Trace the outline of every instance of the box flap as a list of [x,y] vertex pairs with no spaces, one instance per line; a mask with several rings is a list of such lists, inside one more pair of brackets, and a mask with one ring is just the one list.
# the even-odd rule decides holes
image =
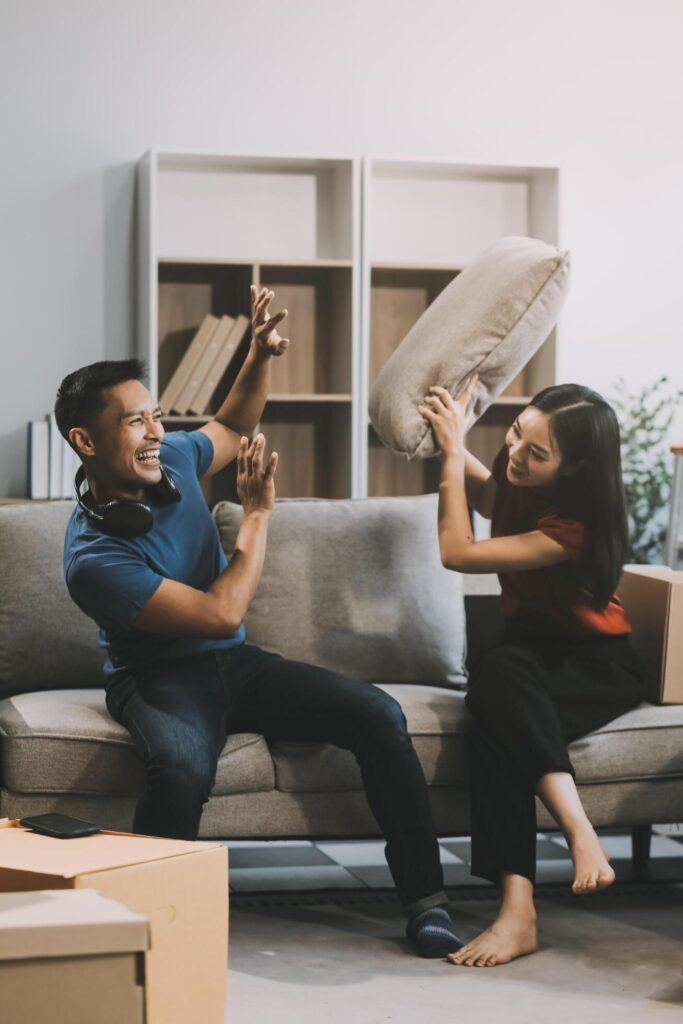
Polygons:
[[191,854],[212,848],[213,844],[125,834],[105,831],[81,838],[59,839],[37,834],[11,821],[0,829],[0,870],[33,871],[40,874],[71,878],[91,872],[123,867],[166,858]]
[[627,573],[650,577],[656,579],[665,580],[675,585],[683,582],[683,571],[673,569],[667,566],[662,565],[644,564],[628,564],[623,567],[623,573]]
[[59,957],[144,951],[148,948],[148,922],[143,915],[134,913],[115,900],[104,897],[92,889],[75,890],[43,890],[4,894],[0,894],[0,960],[12,960],[45,957]]

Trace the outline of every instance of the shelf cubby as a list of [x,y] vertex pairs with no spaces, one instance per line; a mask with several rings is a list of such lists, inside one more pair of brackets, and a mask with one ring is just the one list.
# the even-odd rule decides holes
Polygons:
[[276,475],[276,490],[278,497],[329,498],[351,498],[351,402],[330,403],[323,400],[306,404],[290,403],[268,404],[259,428],[266,437],[267,452],[278,451],[279,459]]
[[271,373],[271,395],[310,394],[331,395],[335,393],[349,394],[351,390],[352,348],[352,271],[350,266],[303,266],[281,264],[259,266],[258,284],[273,290],[275,294],[274,312],[286,307],[288,316],[280,328],[280,333],[291,338],[291,343],[285,355],[274,360]]
[[[366,159],[364,168],[363,333],[368,338],[364,351],[364,374],[359,405],[363,416],[369,390],[381,368],[421,315],[453,278],[494,241],[505,235],[532,236],[557,245],[558,173],[555,168],[474,165],[410,160]],[[467,438],[470,450],[488,465],[504,440],[505,431],[529,397],[555,379],[555,331],[471,431]],[[363,433],[367,438],[364,467],[369,494],[416,494],[435,490],[438,485],[439,460],[409,462],[384,449],[372,430]]]
[[440,463],[438,458],[423,460],[415,459],[410,461],[396,454],[385,447],[371,426],[368,429],[368,496],[379,497],[390,495],[417,495],[436,492],[438,488],[440,472]]
[[[140,349],[150,368],[150,389],[160,397],[206,315],[251,316],[250,284],[274,290],[271,314],[286,307],[290,313],[280,332],[292,340],[287,353],[271,363],[271,392],[261,428],[280,455],[277,490],[280,496],[351,496],[354,351],[358,349],[360,176],[360,161],[347,158],[259,157],[150,151],[139,165],[140,229]],[[252,337],[249,329],[212,397],[207,416],[164,416],[166,429],[197,429],[218,411],[242,367]],[[210,504],[222,498],[236,499],[234,466],[202,483]]]
[[[157,356],[158,378],[158,394],[162,393],[203,319],[209,313],[219,317],[225,314],[234,317],[240,314],[251,316],[250,286],[254,279],[256,267],[249,263],[191,263],[176,261],[161,261],[158,267],[158,345]],[[227,392],[242,363],[249,344],[248,332],[216,391],[216,396]],[[215,396],[211,412],[215,412],[218,400]]]

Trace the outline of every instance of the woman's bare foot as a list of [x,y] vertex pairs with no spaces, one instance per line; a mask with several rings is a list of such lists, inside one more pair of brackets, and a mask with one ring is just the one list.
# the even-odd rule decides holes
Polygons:
[[615,874],[609,863],[609,856],[600,844],[598,837],[590,823],[586,824],[567,837],[574,865],[575,875],[572,891],[579,896],[595,892],[610,886],[615,881]]
[[522,916],[515,914],[502,912],[493,924],[475,939],[447,957],[450,962],[457,965],[487,967],[508,963],[515,958],[533,953],[538,949],[536,918],[535,913]]

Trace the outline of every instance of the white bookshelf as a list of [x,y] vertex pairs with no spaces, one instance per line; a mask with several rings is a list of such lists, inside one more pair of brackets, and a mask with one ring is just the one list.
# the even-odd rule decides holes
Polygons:
[[[270,447],[279,450],[278,491],[282,496],[336,497],[420,493],[437,486],[437,461],[407,463],[381,447],[366,418],[369,389],[379,369],[425,308],[474,257],[501,235],[522,233],[558,244],[558,172],[554,168],[497,166],[376,158],[257,157],[150,151],[139,165],[139,351],[150,367],[150,390],[160,395],[205,314],[250,314],[249,285],[268,286],[276,293],[274,308],[288,307],[289,316],[283,329],[293,340],[286,354],[273,363],[271,396],[261,424]],[[469,444],[486,461],[500,444],[505,426],[527,397],[555,379],[555,335],[551,336],[520,376],[473,429]],[[229,471],[207,481],[207,499],[234,497],[234,479]],[[234,379],[246,350],[247,339],[217,390],[212,413]],[[211,416],[166,416],[167,429],[193,429]]]

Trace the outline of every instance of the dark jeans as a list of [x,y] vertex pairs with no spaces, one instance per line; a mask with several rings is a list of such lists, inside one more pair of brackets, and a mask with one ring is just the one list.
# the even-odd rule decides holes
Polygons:
[[231,649],[218,649],[170,662],[159,662],[114,681],[107,690],[107,706],[112,716],[128,729],[146,768],[146,789],[137,806],[133,826],[136,833],[176,838],[196,839],[202,810],[215,782],[217,761],[229,733],[257,732],[270,739],[329,743],[352,751],[359,764],[368,802],[387,843],[386,856],[400,899],[410,914],[446,902],[438,847],[425,778],[408,733],[401,706],[380,688],[307,664],[295,662],[246,644]]
[[483,655],[473,670],[465,702],[474,719],[469,739],[472,849],[472,873],[498,884],[501,872],[523,875],[534,882],[536,861],[536,787],[542,775],[551,772],[575,773],[567,749],[567,743],[599,728],[628,711],[645,698],[642,668],[625,635],[571,639],[539,635],[532,624],[511,622],[501,643]]

